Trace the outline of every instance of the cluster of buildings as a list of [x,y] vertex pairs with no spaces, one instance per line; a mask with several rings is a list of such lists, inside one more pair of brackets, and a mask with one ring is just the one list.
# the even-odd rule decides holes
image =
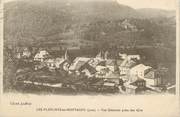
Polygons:
[[[119,84],[120,79],[122,82],[120,86],[119,86],[121,93],[136,94],[134,93],[150,91],[151,92],[162,92],[163,78],[162,72],[159,71],[161,70],[155,69],[150,66],[145,65],[138,61],[142,60],[141,59],[140,55],[128,55],[124,53],[120,53],[118,54],[118,58],[113,59],[108,57],[109,53],[108,51],[104,52],[100,52],[94,57],[77,57],[72,61],[69,60],[68,50],[65,53],[62,57],[56,58],[52,57],[46,50],[41,50],[32,57],[34,63],[39,63],[34,65],[34,70],[39,70],[45,67],[47,68],[52,72],[58,69],[58,70],[62,70],[67,72],[68,74],[72,74],[72,73],[77,75],[82,74],[89,78],[100,78],[105,80],[103,81],[107,81]],[[20,55],[18,55],[19,58],[23,57],[24,58],[29,58],[31,55],[30,51],[27,50],[29,49],[24,49],[23,53]],[[167,69],[164,71],[167,72]]]

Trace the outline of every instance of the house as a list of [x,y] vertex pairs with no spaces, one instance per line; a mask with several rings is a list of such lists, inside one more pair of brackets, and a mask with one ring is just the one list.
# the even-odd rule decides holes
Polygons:
[[113,72],[117,70],[118,69],[119,71],[119,65],[120,67],[123,61],[122,60],[108,59],[106,61],[106,67],[110,69],[110,71],[114,71]]
[[55,69],[64,68],[62,69],[68,71],[69,69],[69,67],[70,63],[66,60],[63,58],[56,58],[54,59],[46,59],[44,62],[48,68],[53,69]]
[[149,70],[145,72],[144,79],[145,81],[146,79],[147,85],[152,86],[157,86],[162,85],[163,81],[162,82],[162,78],[157,70],[151,69],[149,69]]
[[50,57],[49,53],[45,50],[41,50],[43,51],[40,51],[35,55],[34,60],[35,61],[43,62],[44,60]]
[[131,68],[137,64],[136,62],[132,60],[124,59],[119,67],[120,73],[122,75],[128,75],[130,71]]
[[106,73],[110,71],[109,68],[108,68],[105,66],[97,65],[99,66],[95,66],[97,67],[95,68],[97,72],[104,73]]
[[124,66],[128,63],[136,62],[133,60],[137,59],[135,60],[140,60],[140,55],[131,55],[123,54],[119,53],[119,56],[122,57],[120,58],[124,60],[121,65],[122,66]]
[[63,68],[63,70],[68,71],[70,63],[69,62],[69,56],[67,52],[67,51],[66,49],[65,55],[63,57],[59,58],[49,58],[45,60],[44,61],[44,62],[47,66],[49,69],[56,69]]
[[149,89],[149,88],[146,87],[146,81],[144,79],[140,79],[139,77],[139,79],[132,83],[131,84],[131,85],[136,86],[137,86],[136,90],[135,91],[136,94],[141,94],[145,92],[145,91]]
[[129,60],[135,59],[140,60],[140,55],[128,55],[127,58]]
[[152,67],[144,65],[145,64],[139,64],[135,66],[130,69],[130,75],[131,79],[129,80],[133,81],[137,79],[132,79],[138,77],[144,79],[144,77],[147,69],[148,70],[152,68]]
[[138,87],[139,88],[145,88],[146,86],[146,80],[139,78],[134,82],[130,83],[130,84]]
[[43,62],[42,62],[39,64],[34,66],[34,70],[39,70],[45,68],[46,68],[46,64]]
[[81,57],[77,57],[73,62],[69,68],[69,71],[72,72],[76,72],[77,74],[84,73],[85,73],[85,75],[90,77],[94,74],[96,73],[96,69],[90,65],[89,64],[88,62],[92,59],[91,58]]
[[70,62],[66,60],[59,65],[62,66],[65,71],[69,71],[70,63]]
[[59,68],[60,68],[61,65],[65,71],[68,71],[70,66],[70,62],[69,58],[70,58],[67,50],[66,49],[64,57],[60,58],[56,58],[56,67]]
[[128,29],[133,31],[137,31],[137,27],[136,26],[131,24],[126,18],[121,24],[121,27],[126,30],[128,30]]
[[146,91],[147,87],[146,89],[146,81],[143,79],[138,78],[136,81],[132,82],[128,81],[129,82],[124,83],[124,85],[126,89],[126,93],[129,94],[138,94],[143,92]]
[[110,71],[109,68],[108,68],[104,66],[97,66],[96,71],[97,69],[96,75],[95,73],[96,78],[98,78],[103,79],[107,81],[112,82],[119,84],[120,74],[116,72]]
[[127,83],[124,83],[125,91],[127,94],[136,94],[136,92],[137,86],[132,85],[131,86],[129,82],[125,82]]
[[91,60],[87,63],[90,65],[95,68],[96,68],[96,66],[100,65],[101,66],[105,66],[105,60],[97,58],[94,58],[90,59]]
[[95,66],[97,67],[95,68],[97,72],[96,73],[96,77],[101,78],[105,77],[110,71],[109,68],[108,68],[105,66],[97,65],[99,66]]
[[87,63],[91,60],[91,58],[81,57],[77,57],[73,62],[69,68],[70,71],[79,71],[81,67]]
[[85,75],[89,77],[93,77],[97,71],[95,71],[97,70],[88,64],[85,64],[83,67],[82,71],[80,72],[85,73]]
[[60,67],[66,60],[63,58],[56,58],[55,60],[54,58],[54,63],[56,67],[56,68],[60,68]]
[[92,74],[91,73],[88,69],[84,69],[83,71],[82,69],[82,74],[83,72],[86,76],[91,77],[94,75]]
[[22,57],[25,58],[29,58],[31,55],[31,53],[29,49],[28,48],[24,48],[23,52],[22,53]]
[[121,24],[121,25],[124,29],[128,29],[128,27],[132,24],[129,23],[127,19],[125,19]]
[[119,70],[121,75],[127,75],[129,72],[130,68],[129,67],[119,66]]
[[48,59],[44,60],[44,62],[49,69],[51,72],[51,70],[55,70],[56,69],[55,60],[56,59]]

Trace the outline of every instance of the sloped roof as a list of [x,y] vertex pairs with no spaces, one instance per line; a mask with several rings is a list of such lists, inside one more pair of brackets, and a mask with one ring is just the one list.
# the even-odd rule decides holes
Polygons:
[[93,74],[97,72],[95,68],[88,64],[87,63],[86,69],[88,69],[91,74]]
[[40,52],[36,54],[34,58],[45,58],[49,56],[50,56],[48,52],[44,50],[40,51]]
[[92,66],[95,67],[100,64],[104,62],[106,62],[102,59],[95,58],[91,59],[88,63]]
[[92,58],[79,57],[77,57],[74,61],[72,65],[71,65],[69,69],[72,70],[78,70],[90,60]]
[[86,62],[84,61],[78,61],[75,66],[74,68],[75,70],[79,70],[82,66],[86,64]]
[[55,59],[48,59],[43,62],[51,63],[54,63],[55,61]]
[[61,64],[66,60],[63,58],[56,58],[55,61],[57,63]]
[[152,69],[151,69],[149,70],[147,71],[149,72],[146,72],[144,77],[148,79],[154,79],[155,78],[154,73],[156,70]]
[[137,69],[136,70],[142,69],[140,70],[146,70],[152,68],[152,67],[144,65],[145,64],[139,64],[135,66],[131,69],[133,70]]

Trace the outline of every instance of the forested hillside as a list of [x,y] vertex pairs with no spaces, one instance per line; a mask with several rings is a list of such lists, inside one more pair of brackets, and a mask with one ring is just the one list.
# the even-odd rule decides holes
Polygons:
[[[66,36],[63,35],[69,35],[68,38],[73,39],[79,39],[95,41],[100,41],[107,42],[112,40],[116,43],[124,45],[133,45],[136,39],[137,44],[144,45],[148,44],[152,45],[158,43],[172,47],[175,46],[175,20],[173,12],[164,11],[155,9],[153,10],[136,10],[127,6],[121,5],[115,2],[104,2],[98,1],[86,2],[80,1],[76,2],[60,1],[59,2],[55,1],[52,2],[47,0],[43,1],[39,0],[35,2],[29,1],[10,2],[5,4],[4,23],[4,31],[5,43],[9,44],[18,45],[19,43],[24,44],[31,44],[51,39],[58,40],[66,40]],[[154,15],[147,16],[146,12],[154,13]]]

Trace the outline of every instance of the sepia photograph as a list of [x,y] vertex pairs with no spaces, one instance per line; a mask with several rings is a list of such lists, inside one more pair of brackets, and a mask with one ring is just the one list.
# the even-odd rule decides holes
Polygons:
[[3,51],[3,92],[16,92],[42,94],[66,94],[74,95],[85,94],[89,95],[104,94],[113,94],[117,95],[132,94],[151,94],[168,93],[175,94],[176,84],[176,11],[174,7],[166,9],[161,8],[134,8],[125,4],[120,0],[44,0],[10,0],[4,4]]
[[109,0],[9,0],[5,1],[3,7],[3,93],[19,93],[23,94],[50,95],[114,95],[118,96],[127,95],[160,95],[169,94],[176,95],[176,32],[176,4],[175,0],[137,0]]
[[180,113],[180,78],[179,61],[180,19],[180,0],[0,0],[0,98],[0,117],[97,117],[179,117]]

